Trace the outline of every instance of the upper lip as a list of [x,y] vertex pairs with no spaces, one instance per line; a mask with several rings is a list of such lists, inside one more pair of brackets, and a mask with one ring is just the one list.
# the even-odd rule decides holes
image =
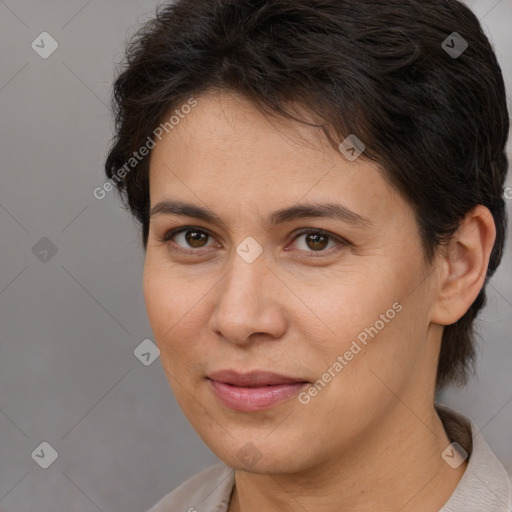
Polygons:
[[255,370],[247,373],[239,373],[233,370],[222,370],[213,373],[208,376],[209,379],[241,387],[251,387],[294,383],[301,382],[309,382],[304,379],[291,377],[275,373]]

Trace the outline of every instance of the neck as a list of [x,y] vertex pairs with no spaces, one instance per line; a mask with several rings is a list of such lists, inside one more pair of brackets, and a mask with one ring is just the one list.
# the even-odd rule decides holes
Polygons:
[[377,509],[381,512],[437,512],[447,501],[461,479],[468,462],[453,470],[441,457],[441,453],[451,443],[433,406],[421,414],[413,414],[400,402],[375,431],[363,435],[347,449],[316,466],[306,468],[299,473],[256,474],[235,470],[235,486],[228,512],[290,512],[300,510],[315,512],[373,512]]

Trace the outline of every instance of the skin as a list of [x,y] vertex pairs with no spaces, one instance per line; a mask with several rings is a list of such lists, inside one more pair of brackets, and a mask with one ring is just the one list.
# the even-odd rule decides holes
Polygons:
[[[168,381],[188,420],[212,451],[235,471],[235,486],[228,512],[285,511],[337,512],[438,511],[453,493],[468,463],[453,470],[440,456],[450,442],[434,407],[435,375],[443,326],[457,321],[470,306],[482,286],[496,231],[489,211],[481,205],[470,212],[448,246],[440,248],[432,265],[426,264],[412,207],[385,181],[377,165],[361,157],[351,162],[330,146],[319,130],[293,121],[265,116],[243,97],[227,92],[213,92],[197,97],[198,105],[152,149],[150,164],[150,207],[171,198],[211,209],[225,222],[225,226],[195,218],[160,213],[151,217],[143,280],[147,311]],[[222,369],[271,371],[315,383],[346,352],[357,335],[372,325],[398,300],[402,308],[307,405],[294,398],[260,412],[241,412],[227,408],[214,396],[206,375]],[[264,222],[269,212],[298,204],[336,202],[369,219],[371,226],[357,226],[335,218],[298,218],[271,228]],[[264,250],[252,264],[237,255],[236,247],[250,235]],[[207,232],[197,243],[183,232],[167,242],[161,240],[170,229],[189,226]],[[324,229],[334,236],[319,241],[295,233],[301,228]],[[256,462],[249,464],[239,456],[239,450],[249,450]],[[336,235],[350,243],[337,242]]]

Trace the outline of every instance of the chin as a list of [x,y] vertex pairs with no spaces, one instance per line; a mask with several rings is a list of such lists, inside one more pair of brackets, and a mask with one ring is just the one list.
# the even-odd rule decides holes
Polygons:
[[298,455],[296,445],[292,445],[286,446],[282,440],[276,440],[270,443],[268,439],[260,441],[237,440],[228,436],[229,438],[229,445],[224,445],[220,446],[218,437],[211,443],[207,442],[207,444],[214,453],[228,466],[234,469],[257,474],[276,474],[300,472],[307,466],[307,462],[303,458],[303,453]]

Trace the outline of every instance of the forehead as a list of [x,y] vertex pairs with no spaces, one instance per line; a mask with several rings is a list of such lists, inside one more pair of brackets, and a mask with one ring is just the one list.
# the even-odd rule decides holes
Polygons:
[[384,180],[377,164],[361,157],[351,162],[330,145],[321,130],[289,119],[269,118],[243,97],[225,92],[196,97],[197,105],[181,118],[169,133],[165,133],[152,151],[150,163],[150,187],[151,207],[170,198],[183,200],[223,210],[237,210],[237,216],[242,210],[267,211],[271,204],[273,210],[303,201],[310,202],[341,202],[348,208],[367,218],[384,215],[387,211],[402,205],[396,202],[396,194]]
[[[292,164],[297,163],[307,154],[310,159],[322,159],[334,162],[339,156],[327,142],[320,129],[314,129],[304,124],[275,115],[264,114],[251,102],[241,95],[225,91],[206,93],[196,98],[197,105],[186,114],[182,114],[181,118],[172,115],[175,124],[163,135],[163,139],[153,151],[151,159],[153,163],[163,157],[169,160],[172,155],[163,153],[187,147],[195,150],[179,157],[188,156],[190,161],[204,159],[217,165],[221,163],[225,166],[236,157],[237,165],[246,160],[248,166],[282,155]],[[180,106],[172,112],[180,111]]]

